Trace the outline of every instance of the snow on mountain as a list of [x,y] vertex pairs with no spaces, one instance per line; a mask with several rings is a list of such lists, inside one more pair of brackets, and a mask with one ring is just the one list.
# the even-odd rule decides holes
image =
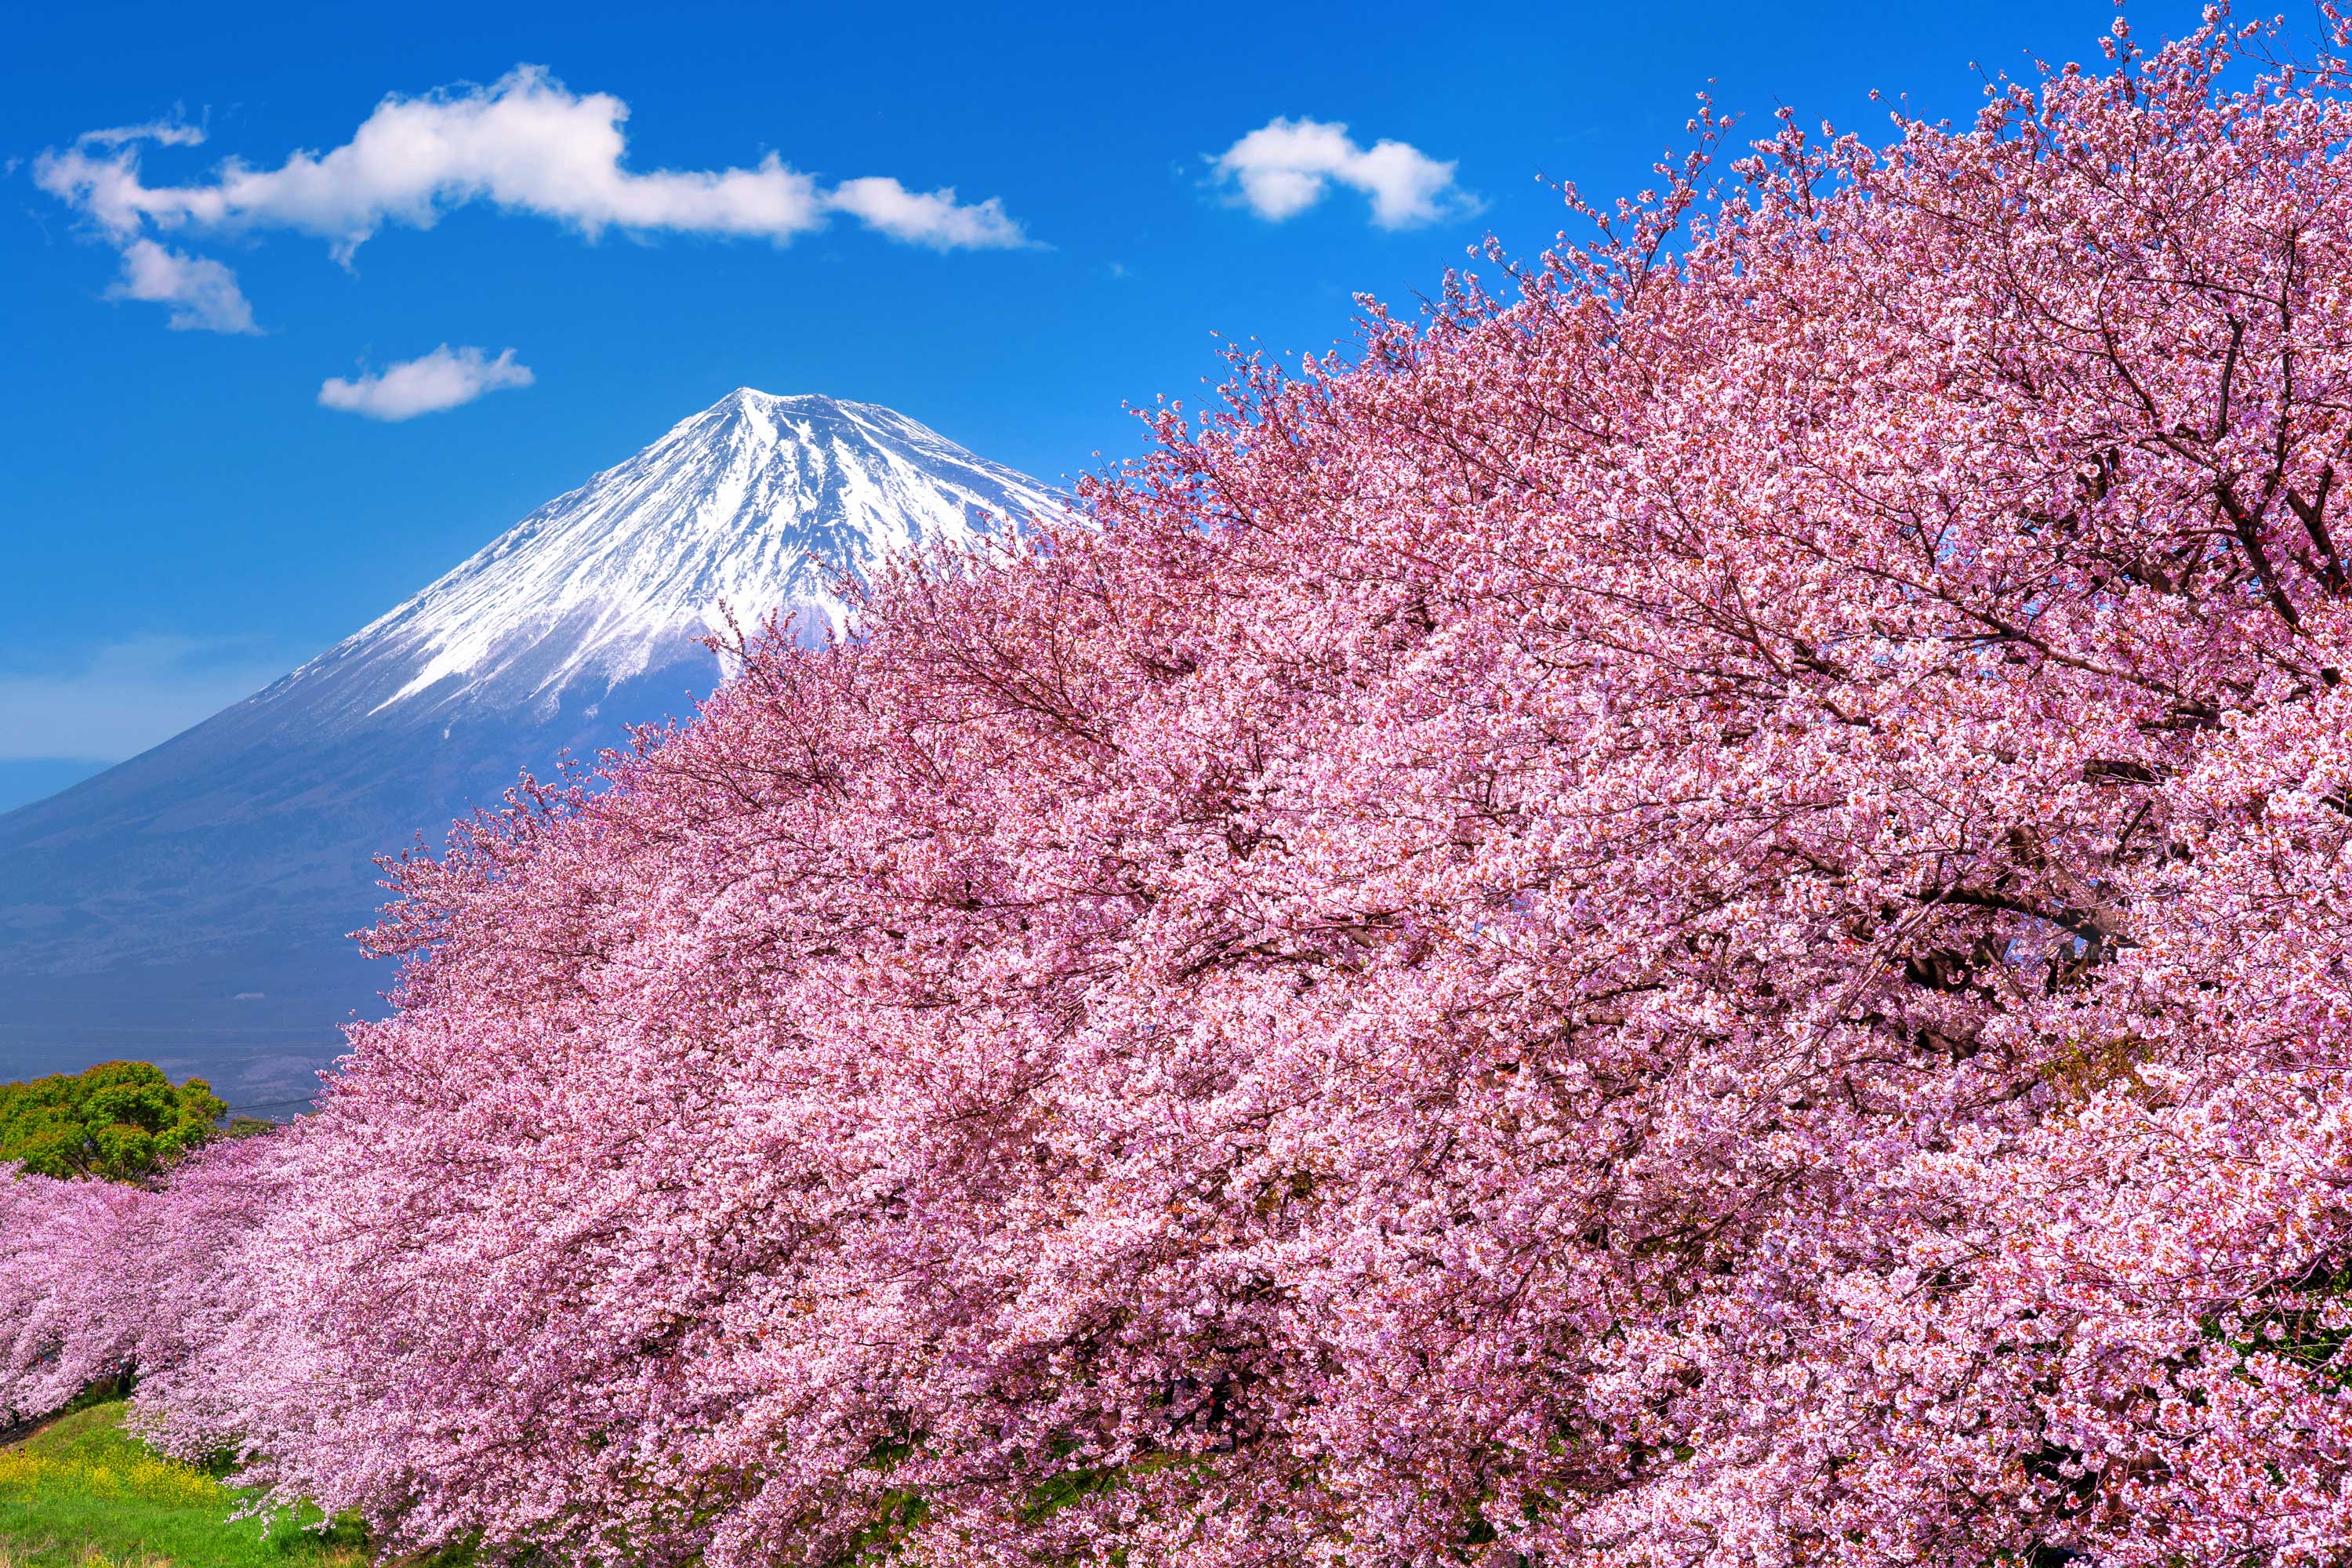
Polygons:
[[[369,715],[482,705],[551,709],[564,692],[637,679],[723,625],[722,605],[744,623],[772,607],[794,609],[809,629],[845,625],[845,608],[826,584],[841,568],[863,575],[892,555],[933,543],[966,546],[1003,521],[1055,511],[1057,498],[1026,476],[981,458],[887,407],[810,395],[779,396],[743,388],[680,424],[634,458],[550,503],[416,595],[288,678],[289,685],[368,669]],[[389,674],[403,677],[396,689],[382,690]]]
[[235,1100],[304,1089],[353,1009],[371,1010],[389,975],[362,963],[343,934],[365,923],[381,896],[372,857],[439,837],[454,816],[495,801],[521,768],[545,773],[560,749],[584,755],[622,740],[626,724],[682,714],[719,679],[716,658],[698,641],[732,614],[745,626],[773,608],[794,611],[813,634],[844,623],[845,606],[827,586],[839,569],[864,575],[890,555],[933,543],[961,544],[1061,506],[1053,491],[887,408],[817,396],[777,396],[740,388],[626,460],[548,504],[388,614],[268,688],[167,742],[50,798],[0,816],[0,1079],[129,1054],[210,1071]]

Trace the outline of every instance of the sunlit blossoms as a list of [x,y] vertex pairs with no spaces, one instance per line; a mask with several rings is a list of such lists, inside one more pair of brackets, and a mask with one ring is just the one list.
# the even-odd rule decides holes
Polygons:
[[126,1188],[98,1182],[62,1182],[10,1166],[0,1167],[0,1430],[43,1415],[67,1403],[91,1382],[113,1378],[129,1369],[139,1301],[112,1300],[113,1260],[121,1253],[118,1231],[137,1196]]
[[[375,946],[407,961],[395,1015],[362,1029],[322,1112],[257,1152],[209,1152],[161,1195],[192,1239],[138,1363],[164,1441],[240,1444],[279,1494],[362,1509],[394,1546],[465,1542],[610,1563],[919,1563],[1792,1564],[2341,1563],[2352,1520],[2352,109],[2341,64],[2255,68],[2224,20],[2179,44],[1993,89],[1973,128],[1906,124],[1886,148],[1781,126],[1714,193],[1703,152],[1494,296],[1463,279],[1420,324],[1374,314],[1356,363],[1237,364],[1229,405],[1091,487],[1092,528],[1045,521],[1014,554],[915,563],[872,587],[855,641],[814,651],[767,634],[698,721],[609,763],[604,791],[534,790],[398,877]],[[43,1299],[12,1249],[0,1300]]]

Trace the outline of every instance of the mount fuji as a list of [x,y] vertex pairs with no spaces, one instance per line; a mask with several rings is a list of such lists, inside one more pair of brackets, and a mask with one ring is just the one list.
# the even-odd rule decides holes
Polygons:
[[0,816],[0,1079],[129,1055],[208,1077],[232,1102],[259,1110],[299,1103],[340,1045],[337,1024],[379,1005],[390,972],[362,958],[345,933],[366,923],[382,896],[373,856],[439,838],[453,817],[497,800],[522,768],[546,774],[562,750],[586,756],[624,738],[628,724],[683,714],[719,679],[719,661],[698,640],[736,618],[788,609],[810,636],[845,626],[846,608],[829,585],[842,570],[862,576],[896,553],[934,543],[959,545],[1065,507],[1056,493],[884,407],[817,396],[775,396],[743,388],[678,425],[635,456],[547,504],[403,605],[267,688],[168,742],[49,798]]

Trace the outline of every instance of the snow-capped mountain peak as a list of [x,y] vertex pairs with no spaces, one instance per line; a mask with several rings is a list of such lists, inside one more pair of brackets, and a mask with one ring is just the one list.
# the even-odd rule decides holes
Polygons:
[[826,584],[839,569],[863,575],[892,555],[931,543],[967,544],[982,534],[1059,508],[1054,494],[1020,473],[983,459],[889,408],[816,395],[778,396],[745,387],[677,425],[633,458],[549,503],[423,591],[288,679],[290,684],[361,664],[398,680],[368,679],[372,712],[406,707],[550,708],[574,692],[592,694],[677,658],[693,640],[722,626],[722,606],[746,624],[772,609],[793,609],[812,630],[843,625],[844,606]]

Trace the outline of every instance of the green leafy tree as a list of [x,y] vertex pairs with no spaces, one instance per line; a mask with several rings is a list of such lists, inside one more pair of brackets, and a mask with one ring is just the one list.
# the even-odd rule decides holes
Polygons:
[[186,1153],[218,1135],[227,1107],[200,1078],[176,1086],[158,1068],[143,1062],[105,1062],[75,1075],[59,1074],[22,1083],[0,1084],[0,1162],[20,1163],[30,1171],[60,1178],[86,1175],[126,1182],[147,1180]]

